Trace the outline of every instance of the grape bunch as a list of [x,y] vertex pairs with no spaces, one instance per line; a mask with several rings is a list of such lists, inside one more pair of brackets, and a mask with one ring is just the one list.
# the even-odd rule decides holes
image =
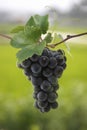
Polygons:
[[60,78],[61,77],[63,72],[66,67],[66,59],[64,51],[60,49],[56,51],[53,51],[47,48],[45,48],[40,56],[36,54],[33,54],[33,56],[28,58],[29,59],[24,60],[21,64],[18,64],[18,67],[23,69],[24,71],[24,73],[27,77],[32,82],[34,89],[33,97],[35,100],[34,106],[42,112],[46,112],[50,111],[51,107],[52,109],[56,109],[58,106],[58,102],[56,100],[58,96],[57,91],[59,89],[58,78]]

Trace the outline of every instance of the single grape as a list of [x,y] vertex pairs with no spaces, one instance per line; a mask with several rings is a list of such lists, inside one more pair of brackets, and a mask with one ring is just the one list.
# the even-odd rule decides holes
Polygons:
[[63,72],[63,67],[59,66],[56,66],[55,70],[54,68],[54,75],[59,78],[60,78]]
[[54,91],[57,91],[59,88],[59,84],[58,84],[54,86],[53,87]]
[[31,65],[31,61],[29,58],[25,60],[21,63],[21,65],[24,69],[25,68],[29,68]]
[[48,102],[46,101],[38,101],[38,106],[41,108],[46,108],[48,104]]
[[65,63],[61,65],[65,70],[66,67],[66,63]]
[[58,55],[55,57],[57,61],[57,63],[59,66],[63,61],[64,58],[63,55]]
[[51,108],[49,104],[48,105],[48,106],[44,108],[41,108],[40,111],[44,113],[45,112],[49,112]]
[[41,66],[37,63],[33,63],[31,66],[31,71],[36,74],[39,74],[41,71]]
[[53,69],[54,68],[56,67],[57,63],[57,61],[55,57],[51,57],[49,61],[49,65],[48,63],[49,68]]
[[22,65],[17,63],[17,67],[21,69],[23,69],[23,66]]
[[53,76],[48,77],[48,81],[53,85],[57,85],[57,78],[56,77],[52,75]]
[[53,51],[53,57],[57,57],[55,56],[59,55],[58,51]]
[[42,74],[44,75],[42,76],[49,77],[52,75],[52,70],[48,68],[44,68]]
[[65,55],[64,57],[65,63],[67,60],[66,56]]
[[43,80],[42,78],[38,77],[31,76],[31,80],[33,84],[33,85],[40,86]]
[[47,66],[49,62],[49,58],[46,56],[42,56],[39,58],[39,62],[42,67],[46,67]]
[[57,52],[61,55],[65,55],[65,54],[64,50],[59,49]]
[[58,103],[56,101],[52,103],[50,103],[50,105],[52,109],[56,109],[58,107]]
[[49,92],[48,98],[48,102],[52,103],[56,101],[54,100],[56,100],[58,96],[55,92],[51,92],[50,94]]
[[24,69],[24,74],[29,77],[30,77],[32,73],[30,69],[29,68],[25,68],[27,69]]
[[45,80],[44,80],[41,85],[42,86],[40,86],[42,90],[46,92],[50,91],[51,87],[51,85],[49,81]]
[[34,62],[38,61],[39,57],[39,55],[35,54],[33,54],[31,58],[30,56],[30,60],[33,62]]
[[37,97],[40,102],[41,101],[46,101],[47,99],[47,94],[45,92],[41,91],[37,94]]
[[34,85],[33,84],[34,89],[34,93],[38,93],[41,89],[40,90],[40,86]]
[[45,48],[42,53],[42,56],[47,56],[48,58],[48,54],[49,50],[48,48]]
[[48,54],[48,56],[49,58],[53,56],[52,50],[51,52],[49,49]]

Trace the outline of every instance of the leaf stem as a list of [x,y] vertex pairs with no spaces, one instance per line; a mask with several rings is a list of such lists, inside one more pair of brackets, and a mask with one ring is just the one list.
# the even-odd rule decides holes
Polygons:
[[74,35],[67,35],[66,38],[59,42],[54,44],[48,45],[46,46],[49,47],[54,48],[58,45],[71,39],[77,37],[85,35],[87,35],[87,32],[83,32],[85,33],[82,33]]
[[0,36],[11,40],[12,38],[11,37],[4,34],[0,34]]

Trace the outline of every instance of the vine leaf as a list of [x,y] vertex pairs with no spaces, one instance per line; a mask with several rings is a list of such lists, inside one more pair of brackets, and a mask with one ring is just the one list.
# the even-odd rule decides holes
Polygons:
[[43,16],[37,15],[33,15],[35,16],[31,16],[31,17],[28,21],[25,27],[30,26],[37,26],[41,29],[41,33],[44,34],[47,32],[49,24],[48,21],[48,15]]
[[43,16],[35,15],[34,18],[36,24],[40,26],[42,34],[45,34],[47,32],[49,24],[48,21],[48,15]]
[[18,26],[14,28],[11,30],[11,33],[17,33],[24,30],[24,26]]
[[30,39],[32,39],[32,40],[37,42],[40,38],[41,36],[41,30],[39,26],[25,26],[25,27],[24,31],[26,36]]
[[62,35],[55,33],[54,32],[54,36],[52,41],[51,44],[54,44],[60,42],[62,39],[63,41],[63,39]]
[[18,52],[16,56],[17,56],[18,60],[19,64],[20,63],[26,59],[30,57],[34,54],[36,54],[41,55],[41,54],[43,50],[46,45],[46,43],[47,42],[43,41],[39,44],[35,44],[27,46],[23,48]]
[[51,33],[49,33],[45,36],[44,40],[47,42],[45,43],[51,43],[51,42],[53,38]]
[[15,34],[10,43],[12,47],[18,48],[22,48],[27,46],[33,44],[33,41],[32,41],[26,37],[23,31],[20,32],[16,33],[18,34]]
[[[42,52],[44,48],[45,46],[46,48],[46,43],[50,41],[51,41],[51,35],[49,33],[44,41],[44,39],[41,39],[42,34],[45,34],[47,32],[48,28],[48,15],[41,16],[39,15],[33,15],[35,16],[31,16],[27,23],[26,22],[25,26],[18,26],[11,31],[12,33],[16,33],[12,39],[11,38],[11,43],[10,43],[12,47],[19,48],[20,48],[20,49],[17,54],[18,62],[21,62],[29,57],[30,57],[34,54],[36,54],[40,55]],[[47,39],[49,39],[50,37],[50,40]]]

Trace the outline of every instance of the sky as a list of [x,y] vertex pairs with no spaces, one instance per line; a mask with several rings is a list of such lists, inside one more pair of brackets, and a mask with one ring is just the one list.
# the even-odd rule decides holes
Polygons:
[[42,11],[48,9],[46,8],[47,6],[50,7],[56,6],[58,9],[64,12],[67,11],[69,11],[74,4],[78,4],[82,1],[80,0],[0,0],[0,11],[2,10],[7,11],[11,11],[26,12],[30,12],[28,11],[33,12],[31,11],[36,12],[44,12]]

